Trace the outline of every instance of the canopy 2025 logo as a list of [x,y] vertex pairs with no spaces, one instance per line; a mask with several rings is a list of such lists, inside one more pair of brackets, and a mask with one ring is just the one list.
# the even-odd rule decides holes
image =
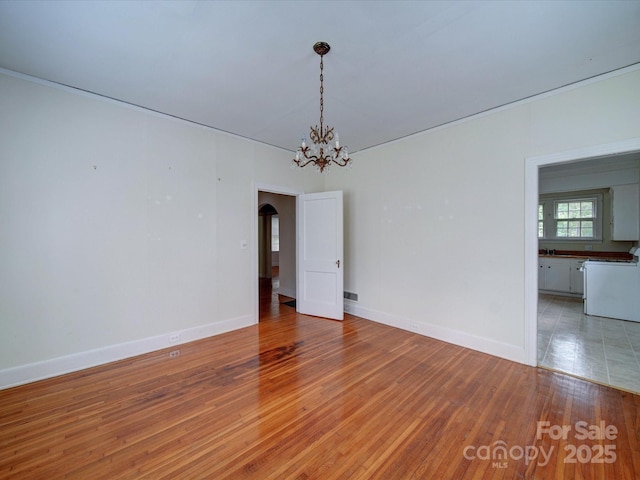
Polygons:
[[[468,460],[490,460],[494,468],[507,468],[509,460],[522,461],[527,465],[535,461],[540,467],[548,464],[556,447],[552,444],[546,448],[542,445],[519,445],[509,446],[501,439],[489,445],[476,446],[472,445],[466,446],[463,451],[464,458]],[[552,425],[547,421],[537,421],[536,440],[540,441],[547,437],[554,441],[563,440],[574,440],[582,442],[586,440],[597,441],[612,441],[617,438],[618,430],[615,425],[607,425],[605,421],[601,421],[597,424],[590,424],[585,421],[579,421],[572,425]],[[614,463],[617,457],[615,444],[594,444],[594,445],[567,443],[564,447],[565,452],[564,463]]]

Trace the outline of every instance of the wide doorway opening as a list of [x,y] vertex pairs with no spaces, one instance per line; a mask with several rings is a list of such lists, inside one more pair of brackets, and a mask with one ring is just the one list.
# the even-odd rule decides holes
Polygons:
[[[525,346],[527,363],[567,373],[600,383],[639,392],[640,378],[629,379],[625,369],[632,370],[619,357],[624,355],[633,361],[634,371],[638,371],[636,347],[640,352],[640,324],[584,314],[582,290],[575,293],[549,292],[549,284],[541,285],[547,279],[538,272],[549,258],[548,252],[561,254],[558,258],[550,257],[551,261],[568,263],[573,259],[565,257],[569,254],[578,257],[585,252],[624,250],[635,243],[614,242],[609,239],[609,220],[603,227],[603,236],[597,241],[584,241],[578,245],[567,241],[550,244],[540,240],[540,205],[545,196],[604,189],[605,198],[612,186],[630,181],[628,172],[636,172],[632,180],[638,183],[640,163],[640,138],[626,141],[527,159],[526,170],[526,206],[527,210],[525,323],[526,327]],[[582,285],[572,285],[574,278],[568,276],[568,288],[563,289],[556,286],[551,290],[565,290],[569,292]]]

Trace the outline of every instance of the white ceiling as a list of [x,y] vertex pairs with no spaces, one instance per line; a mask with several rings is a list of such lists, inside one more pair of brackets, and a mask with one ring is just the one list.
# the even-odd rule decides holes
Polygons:
[[325,57],[325,123],[335,127],[352,152],[377,145],[512,102],[640,62],[640,1],[339,1],[31,1],[0,0],[0,67],[127,102],[293,151],[304,134],[319,121],[319,58],[311,47],[318,40],[330,42],[332,50]]

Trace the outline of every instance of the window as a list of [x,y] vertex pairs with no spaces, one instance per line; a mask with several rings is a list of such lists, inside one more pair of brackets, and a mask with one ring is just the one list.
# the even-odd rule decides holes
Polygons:
[[596,198],[580,198],[582,199],[560,200],[554,201],[554,213],[556,236],[558,238],[585,239],[591,239],[595,238],[596,203]]
[[551,193],[541,195],[538,202],[538,237],[541,241],[552,242],[598,242],[602,241],[604,202],[608,193],[605,189],[595,190]]
[[538,238],[544,238],[544,204],[540,203],[538,207]]
[[271,236],[271,249],[274,253],[279,251],[279,219],[278,215],[272,215]]

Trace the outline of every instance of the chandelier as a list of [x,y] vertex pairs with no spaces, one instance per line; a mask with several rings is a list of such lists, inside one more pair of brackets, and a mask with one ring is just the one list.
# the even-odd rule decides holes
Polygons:
[[327,173],[331,164],[335,164],[341,167],[352,166],[352,160],[349,156],[347,146],[340,146],[338,133],[334,133],[334,127],[324,126],[324,119],[323,115],[324,109],[323,95],[324,91],[323,80],[323,58],[330,50],[330,45],[325,42],[316,42],[313,47],[314,51],[320,56],[320,121],[319,126],[311,127],[309,137],[312,143],[308,146],[304,136],[292,162],[293,166],[305,167],[310,164],[315,165],[319,173]]

